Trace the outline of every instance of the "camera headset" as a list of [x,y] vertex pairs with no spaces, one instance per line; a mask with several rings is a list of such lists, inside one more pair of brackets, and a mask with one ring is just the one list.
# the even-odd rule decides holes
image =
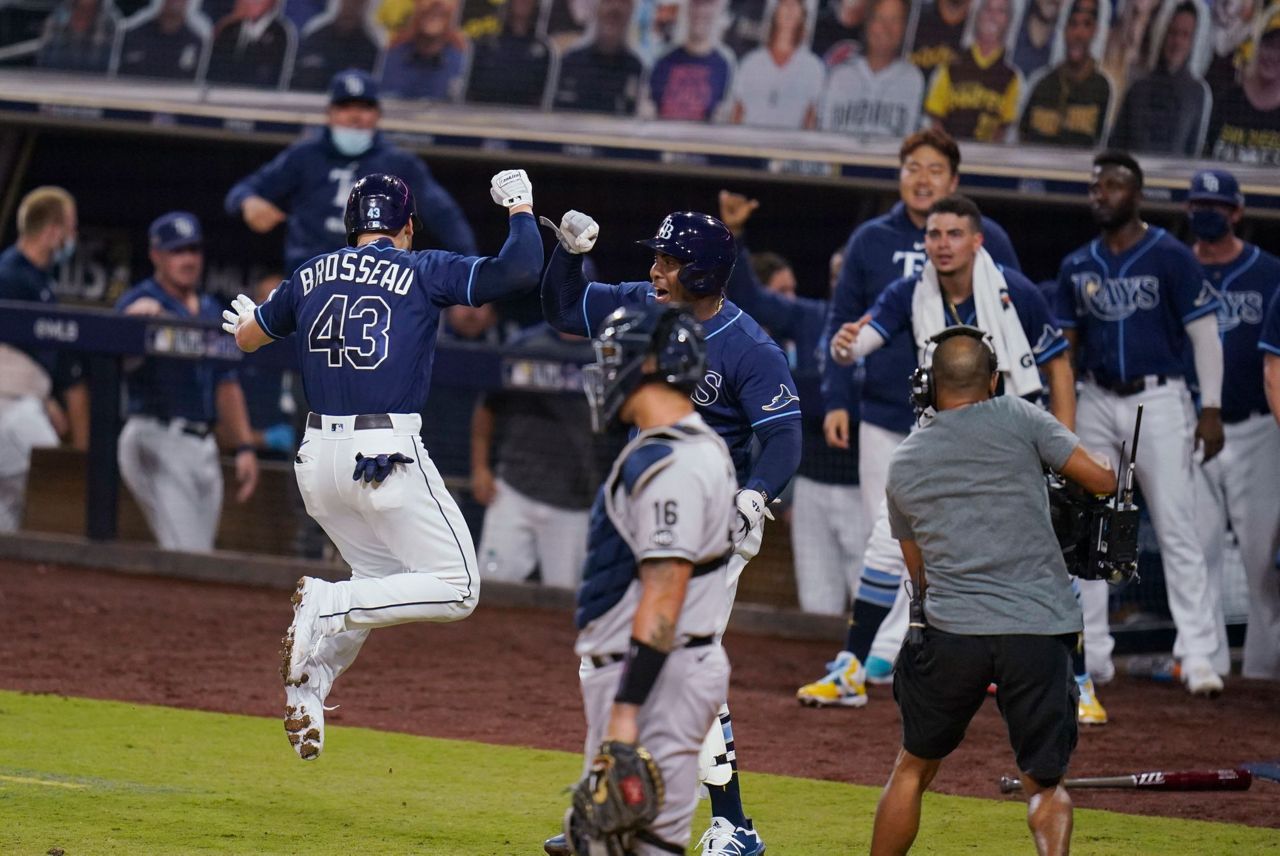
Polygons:
[[932,366],[933,354],[942,343],[957,336],[965,336],[976,339],[982,343],[987,353],[989,373],[995,375],[998,371],[998,358],[990,335],[981,329],[970,325],[958,325],[949,327],[930,337],[921,365],[913,371],[910,381],[911,385],[910,400],[918,416],[930,410],[937,412],[937,395]]

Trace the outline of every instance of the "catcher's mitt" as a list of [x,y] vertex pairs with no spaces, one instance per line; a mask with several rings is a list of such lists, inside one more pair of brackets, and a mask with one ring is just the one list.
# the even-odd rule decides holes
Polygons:
[[617,741],[605,741],[601,746],[588,773],[573,789],[572,804],[565,821],[566,839],[573,853],[583,856],[602,854],[624,856],[631,851],[634,836],[655,821],[664,800],[664,783],[657,765],[648,751],[641,746]]

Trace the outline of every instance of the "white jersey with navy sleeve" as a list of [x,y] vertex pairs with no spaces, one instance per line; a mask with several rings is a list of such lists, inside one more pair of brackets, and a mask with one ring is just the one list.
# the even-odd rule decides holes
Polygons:
[[347,248],[316,257],[302,265],[256,311],[257,322],[268,335],[278,340],[294,332],[306,397],[315,412],[332,415],[384,412],[419,413],[426,404],[440,313],[451,304],[472,305],[472,288],[477,269],[485,259],[432,250],[417,252],[398,250],[387,237],[356,248]]
[[1184,325],[1218,309],[1219,303],[1191,251],[1163,229],[1152,226],[1138,243],[1116,256],[1099,237],[1071,254],[1063,261],[1059,274],[1056,311],[1062,327],[1078,330],[1084,369],[1105,386],[1149,375],[1184,376],[1184,351],[1188,346]]

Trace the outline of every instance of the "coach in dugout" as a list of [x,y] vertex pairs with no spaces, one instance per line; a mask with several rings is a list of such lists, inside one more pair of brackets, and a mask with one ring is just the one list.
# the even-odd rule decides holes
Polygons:
[[1113,493],[1117,480],[1108,462],[1084,450],[1076,436],[1047,412],[1015,396],[993,397],[998,377],[995,354],[981,329],[958,325],[935,335],[928,399],[937,416],[901,443],[892,456],[886,492],[892,533],[898,542],[924,611],[913,610],[912,628],[896,664],[894,691],[903,722],[903,745],[877,808],[871,854],[906,854],[918,831],[922,797],[946,756],[958,746],[993,682],[1028,799],[1028,823],[1039,854],[1062,854],[1068,851],[1072,824],[1072,804],[1061,782],[1077,740],[1076,693],[1070,654],[1082,631],[1082,617],[1051,522],[1042,467],[1050,467],[1093,494]]
[[287,220],[283,268],[290,272],[315,256],[346,246],[343,214],[349,192],[356,180],[373,172],[403,176],[414,192],[419,215],[438,247],[465,255],[475,255],[475,237],[459,205],[435,179],[420,158],[395,146],[377,128],[381,115],[378,84],[367,72],[352,68],[335,74],[330,84],[325,130],[305,137],[229,190],[224,205],[229,214],[240,217],[255,233],[266,234]]

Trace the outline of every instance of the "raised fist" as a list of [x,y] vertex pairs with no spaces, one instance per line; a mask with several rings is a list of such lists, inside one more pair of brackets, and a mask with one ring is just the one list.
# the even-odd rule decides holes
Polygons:
[[491,179],[491,196],[495,203],[510,209],[523,205],[532,205],[532,185],[526,173],[523,169],[501,171]]
[[599,233],[599,226],[590,216],[571,209],[564,215],[558,229],[547,217],[541,217],[539,222],[554,233],[562,246],[568,252],[574,254],[588,253],[593,248]]

